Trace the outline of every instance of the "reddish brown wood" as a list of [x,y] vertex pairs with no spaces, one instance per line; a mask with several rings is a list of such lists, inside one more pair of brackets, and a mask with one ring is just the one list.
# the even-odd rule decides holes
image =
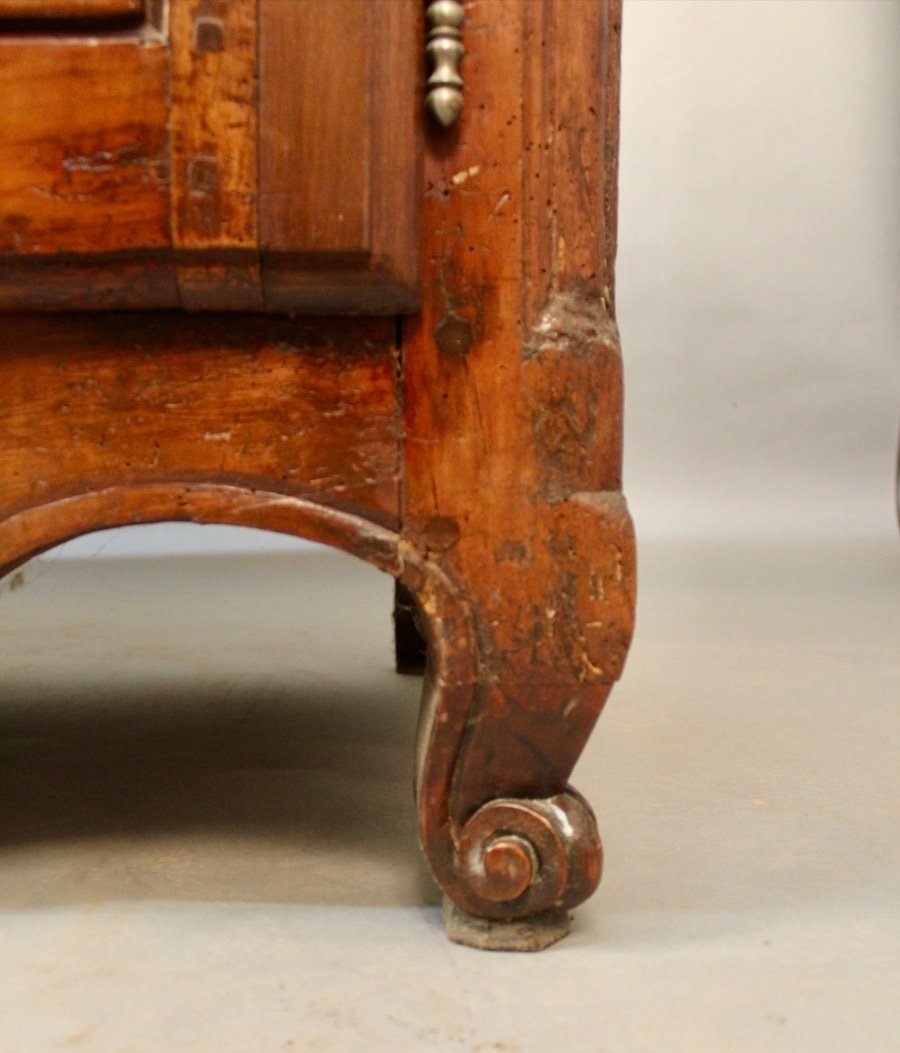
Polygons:
[[169,245],[165,89],[167,70],[166,48],[159,42],[101,38],[91,45],[75,38],[0,37],[0,102],[4,111],[0,139],[0,253],[13,254],[13,262],[42,257],[52,270],[57,256],[161,250]]
[[[309,183],[291,186],[292,166],[282,157],[274,168],[291,201],[270,212],[259,253],[254,201],[269,200],[240,144],[253,124],[248,67],[215,43],[253,34],[250,0],[174,0],[174,100],[184,110],[172,126],[174,167],[167,213],[178,239],[178,289],[163,252],[153,268],[120,261],[116,282],[56,254],[47,265],[46,301],[108,302],[170,287],[192,307],[204,302],[285,305],[303,288],[306,303],[383,306],[419,264],[394,268],[413,242],[396,203],[410,195],[419,164],[403,143],[424,138],[422,313],[405,322],[399,348],[393,319],[360,321],[168,314],[8,316],[0,327],[0,571],[67,537],[109,525],[176,519],[260,526],[331,543],[392,573],[417,604],[430,649],[415,765],[421,840],[433,873],[452,904],[447,920],[454,937],[479,946],[538,948],[563,934],[568,911],[592,892],[600,878],[602,854],[593,813],[567,780],[625,659],[633,625],[635,558],[631,524],[621,489],[622,366],[613,307],[620,6],[616,0],[487,0],[467,5],[464,113],[457,127],[423,131],[407,102],[388,121],[385,56],[410,61],[407,0],[336,6],[349,41],[322,36],[339,69],[360,46],[362,22],[380,12],[389,47],[360,55],[361,68],[335,74],[345,93],[368,86],[367,99],[323,99],[321,109],[285,96],[256,121],[299,122],[299,154],[315,169]],[[336,197],[304,129],[348,161],[351,140],[370,152],[368,176],[342,170]],[[284,0],[264,0],[276,21],[262,20],[261,48],[272,60],[266,25],[292,26]],[[323,134],[352,109],[367,127],[342,138]],[[12,262],[21,269],[41,267],[21,245]],[[72,217],[56,236],[87,237]],[[0,270],[0,296],[12,296],[10,270]],[[353,195],[356,211],[333,211],[342,194]],[[295,24],[287,40],[311,42]],[[367,275],[364,297],[353,284]]]
[[88,19],[117,18],[140,15],[145,9],[145,0],[0,0],[0,19],[6,18],[13,19],[21,18],[62,19],[79,18]]
[[[421,315],[410,321],[404,346],[406,423],[403,532],[460,583],[473,609],[479,642],[480,682],[475,716],[440,712],[436,717],[459,738],[450,752],[450,732],[422,739],[420,789],[423,835],[434,870],[455,902],[477,916],[513,918],[580,901],[599,879],[599,843],[588,811],[567,789],[567,780],[625,658],[633,627],[634,552],[630,521],[621,493],[621,360],[612,309],[612,246],[614,134],[603,127],[617,89],[619,5],[560,0],[498,0],[467,7],[466,109],[454,137],[431,132],[426,158],[424,274],[426,294]],[[505,898],[480,888],[488,831],[505,830],[534,844],[546,830],[546,805],[529,805],[513,814],[496,798],[554,802],[577,812],[579,836],[561,841],[520,896],[520,879],[511,880]],[[477,849],[469,828],[478,816]]]
[[[413,310],[418,302],[422,9],[417,0],[171,0],[165,11],[149,0],[144,20],[83,23],[92,29],[78,34],[69,15],[126,14],[111,0],[67,7],[68,0],[54,0],[42,34],[22,33],[20,21],[8,22],[0,41],[0,99],[5,119],[0,141],[0,309],[161,308],[384,314]],[[32,8],[9,6],[7,12],[24,17]]]
[[215,481],[276,490],[364,513],[376,522],[397,523],[399,413],[395,391],[396,361],[392,321],[330,322],[327,327],[283,319],[183,318],[176,315],[55,316],[7,318],[0,328],[0,518],[61,496],[107,488],[123,482]]
[[178,284],[181,304],[186,308],[261,309],[264,305],[259,263],[258,211],[258,106],[257,102],[258,0],[179,0],[170,9],[172,63],[170,128],[172,163],[171,201],[173,242],[178,254]]
[[318,311],[376,312],[413,310],[418,302],[419,203],[421,119],[422,5],[416,0],[331,0],[323,7],[319,0],[261,0],[260,220],[266,304],[275,309],[290,309],[299,304]]
[[[370,105],[371,51],[375,33],[371,5],[353,0],[330,0],[328,18],[322,19],[318,0],[262,0],[262,133],[260,161],[262,241],[266,249],[278,252],[324,252],[368,255],[371,249],[369,165],[372,152],[372,125]],[[298,57],[308,56],[298,69]]]

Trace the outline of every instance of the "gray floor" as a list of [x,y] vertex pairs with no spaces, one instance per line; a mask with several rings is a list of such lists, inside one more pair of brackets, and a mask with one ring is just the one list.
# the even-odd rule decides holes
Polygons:
[[442,934],[435,891],[418,860],[410,788],[418,683],[390,671],[390,581],[347,558],[324,552],[248,557],[34,562],[0,585],[0,1043],[3,1053],[58,1050],[248,1053],[275,1050],[667,1051],[888,1050],[898,1049],[898,701],[900,697],[900,575],[895,544],[643,546],[639,629],[625,678],[607,708],[574,780],[597,807],[608,856],[604,883],[565,942],[537,956],[491,955],[449,945]]

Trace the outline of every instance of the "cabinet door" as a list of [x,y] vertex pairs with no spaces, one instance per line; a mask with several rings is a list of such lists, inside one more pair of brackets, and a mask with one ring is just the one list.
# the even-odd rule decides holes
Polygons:
[[71,0],[0,0],[0,309],[144,308],[389,313],[416,309],[418,294],[418,204],[421,104],[422,4],[415,0]]

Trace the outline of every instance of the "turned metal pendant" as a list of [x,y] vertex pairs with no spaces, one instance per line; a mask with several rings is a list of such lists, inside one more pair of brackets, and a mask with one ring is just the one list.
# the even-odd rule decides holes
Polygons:
[[426,51],[433,68],[427,82],[427,108],[443,127],[449,127],[458,119],[463,107],[463,82],[459,72],[459,67],[465,50],[462,41],[462,30],[464,15],[463,5],[455,0],[435,0],[428,5],[426,12],[428,27]]

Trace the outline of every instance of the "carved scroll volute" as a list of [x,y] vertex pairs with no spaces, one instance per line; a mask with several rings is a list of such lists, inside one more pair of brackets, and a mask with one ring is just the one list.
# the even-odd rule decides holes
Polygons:
[[464,51],[462,40],[462,30],[464,19],[463,5],[455,0],[435,0],[428,5],[426,12],[428,31],[426,52],[432,65],[432,71],[427,81],[428,94],[426,100],[429,111],[442,126],[449,127],[458,119],[463,107],[463,83],[459,70]]

